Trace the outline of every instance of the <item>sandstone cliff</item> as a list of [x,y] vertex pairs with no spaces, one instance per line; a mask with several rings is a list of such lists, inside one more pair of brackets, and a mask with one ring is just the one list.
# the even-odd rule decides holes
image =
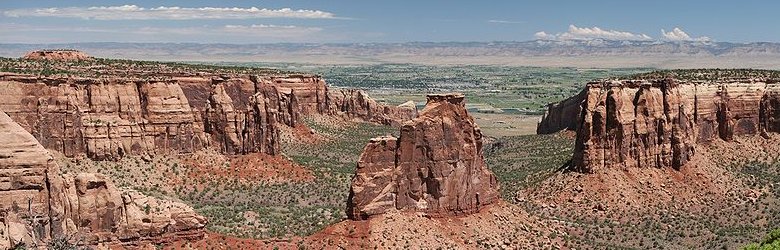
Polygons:
[[353,178],[347,208],[347,215],[353,219],[363,219],[392,210],[422,211],[432,216],[454,215],[474,213],[484,206],[496,202],[499,198],[496,178],[485,165],[482,153],[482,135],[479,128],[465,109],[464,96],[460,94],[428,95],[428,102],[417,118],[403,123],[399,139],[389,136],[372,139],[365,148],[357,165],[356,173]]
[[537,134],[548,134],[563,130],[576,130],[578,125],[578,121],[577,117],[581,114],[581,107],[583,99],[587,93],[584,89],[579,94],[557,103],[548,104],[547,109],[541,118],[537,128]]
[[413,102],[403,104],[394,107],[379,104],[362,91],[353,89],[339,89],[341,90],[330,91],[328,98],[328,112],[333,115],[340,115],[381,124],[395,126],[400,126],[402,122],[410,120],[417,116],[417,109]]
[[37,50],[26,53],[23,57],[24,59],[37,60],[46,60],[69,61],[88,60],[93,59],[92,57],[83,52],[75,50]]
[[94,78],[44,78],[27,75],[1,74],[0,86],[7,92],[0,102],[0,110],[4,111],[38,139],[44,147],[60,151],[70,158],[82,153],[93,159],[115,159],[127,154],[154,154],[160,152],[189,153],[207,147],[214,147],[227,154],[242,154],[258,152],[274,155],[279,153],[279,126],[295,126],[302,116],[314,114],[337,115],[390,125],[413,118],[417,109],[404,107],[391,107],[378,104],[359,90],[340,90],[330,93],[323,80],[315,76],[294,75],[288,76],[218,75],[211,74],[179,76],[159,75],[154,79]]
[[132,191],[119,191],[104,175],[83,173],[75,175],[60,174],[59,169],[48,152],[27,132],[4,113],[0,113],[0,185],[0,249],[10,249],[19,246],[31,247],[44,244],[54,239],[63,238],[87,245],[103,244],[114,245],[137,245],[149,243],[157,243],[180,239],[195,239],[203,237],[206,219],[196,214],[192,208],[180,203],[160,200]]
[[[686,164],[695,153],[697,144],[720,140],[731,141],[735,135],[764,135],[771,132],[780,132],[778,108],[780,84],[771,80],[737,80],[717,82],[683,82],[668,79],[658,80],[607,81],[589,83],[583,93],[565,102],[580,103],[576,126],[577,137],[573,162],[577,170],[587,172],[610,168],[643,167],[670,167],[678,169]],[[554,123],[551,117],[574,117],[569,114],[562,114],[565,110],[552,106],[541,123],[539,130],[547,132],[554,130],[540,128]],[[568,125],[557,128],[572,128]],[[571,108],[566,113],[572,113]]]

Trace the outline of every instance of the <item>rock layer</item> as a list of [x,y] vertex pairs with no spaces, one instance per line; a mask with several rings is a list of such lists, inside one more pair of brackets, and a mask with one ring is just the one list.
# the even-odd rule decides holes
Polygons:
[[[573,161],[575,169],[585,172],[599,171],[603,169],[635,167],[669,167],[678,169],[685,165],[695,153],[697,145],[715,140],[731,141],[735,135],[761,135],[772,132],[780,132],[778,108],[780,108],[780,84],[771,80],[739,80],[719,82],[683,82],[668,79],[662,80],[605,81],[589,83],[583,93],[564,102],[569,104],[552,105],[540,124],[539,131],[550,132],[558,128],[572,129],[570,125],[557,126],[553,124],[571,124],[562,117],[573,117],[573,103],[580,103],[576,126],[577,136]],[[557,122],[554,117],[561,117]]]
[[0,172],[0,249],[8,249],[23,245],[29,247],[45,243],[53,239],[64,238],[80,244],[91,245],[99,244],[134,245],[165,242],[174,240],[203,238],[206,218],[196,214],[192,208],[180,203],[160,200],[132,191],[118,190],[104,175],[82,173],[74,176],[67,174],[60,174],[59,169],[48,152],[27,132],[4,113],[0,112]]
[[93,59],[92,57],[83,52],[75,50],[37,50],[29,52],[23,56],[23,59],[38,60],[48,60],[69,61],[88,60]]
[[31,133],[47,148],[60,151],[69,157],[84,153],[91,159],[115,159],[127,154],[154,154],[160,152],[187,153],[208,147],[214,147],[227,154],[243,154],[258,152],[274,155],[279,153],[279,126],[295,126],[302,116],[314,114],[337,115],[390,125],[413,118],[416,114],[416,108],[382,106],[358,90],[336,90],[331,94],[320,77],[299,75],[285,76],[224,75],[170,76],[161,75],[160,79],[76,78],[42,78],[26,75],[0,74],[0,85],[7,93],[0,103],[0,110],[4,111]]
[[579,94],[557,103],[552,103],[547,106],[547,109],[541,118],[537,128],[537,134],[549,134],[564,130],[576,130],[579,122],[577,118],[581,112],[582,101],[587,93],[583,90]]
[[463,94],[428,95],[428,102],[417,118],[406,122],[402,125],[399,139],[389,136],[372,139],[365,148],[358,163],[355,176],[353,177],[347,209],[348,216],[353,219],[363,219],[392,210],[404,210],[424,212],[430,216],[460,215],[474,213],[484,206],[496,202],[499,198],[496,178],[485,165],[482,153],[482,135],[479,128],[465,109]]

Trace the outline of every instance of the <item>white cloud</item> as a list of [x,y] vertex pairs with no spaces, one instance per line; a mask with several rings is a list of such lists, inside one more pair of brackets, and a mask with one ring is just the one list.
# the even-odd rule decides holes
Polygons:
[[607,30],[597,27],[590,28],[586,27],[581,28],[574,25],[569,25],[569,28],[567,32],[554,34],[549,34],[543,31],[538,32],[534,35],[537,39],[550,40],[585,40],[602,39],[613,40],[636,41],[641,41],[652,40],[653,38],[645,34],[637,34],[625,31]]
[[146,8],[132,5],[116,6],[78,7],[52,8],[26,9],[17,9],[7,10],[3,12],[3,16],[14,17],[53,17],[76,18],[102,20],[180,20],[203,19],[242,19],[265,18],[293,18],[316,19],[332,19],[337,18],[333,13],[317,10],[307,10],[303,9],[295,10],[289,8],[275,9],[269,9],[253,7],[249,8],[241,8],[235,7],[231,8],[209,7],[194,8],[182,7],[167,7],[163,6],[154,8]]
[[676,27],[671,31],[667,32],[663,29],[661,29],[661,32],[664,38],[671,41],[691,41],[706,42],[712,40],[708,37],[704,36],[693,38],[681,29],[677,27]]
[[502,20],[497,20],[493,19],[495,20],[490,20],[486,21],[489,23],[502,24],[522,24],[526,22],[522,21],[518,21]]
[[242,25],[206,26],[178,27],[142,27],[126,28],[120,27],[111,29],[105,28],[81,28],[50,26],[39,26],[12,24],[0,24],[0,42],[11,43],[24,43],[32,40],[39,41],[41,37],[45,38],[45,42],[68,42],[119,41],[142,42],[236,42],[245,43],[268,42],[303,42],[310,41],[314,33],[318,37],[323,29],[319,27],[285,26],[265,24]]
[[555,40],[558,38],[554,35],[548,34],[546,32],[542,31],[534,33],[534,37],[537,39],[544,40]]

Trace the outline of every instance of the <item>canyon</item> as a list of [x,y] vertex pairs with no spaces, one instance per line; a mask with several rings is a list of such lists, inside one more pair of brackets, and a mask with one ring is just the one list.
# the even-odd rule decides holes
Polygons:
[[[90,57],[78,51],[55,50],[31,52],[9,72],[0,72],[0,85],[6,92],[0,100],[0,159],[2,182],[0,209],[0,249],[40,246],[59,242],[89,246],[126,247],[147,247],[151,245],[200,240],[206,237],[207,219],[185,204],[145,195],[131,189],[117,188],[108,176],[98,173],[62,172],[54,160],[53,153],[78,162],[85,157],[97,161],[118,161],[127,156],[140,156],[146,161],[157,155],[177,155],[208,151],[226,155],[240,155],[260,161],[274,159],[289,164],[290,159],[281,157],[280,132],[285,131],[315,132],[307,128],[304,119],[311,116],[396,126],[417,116],[417,110],[413,102],[395,106],[382,105],[360,90],[329,88],[320,76],[268,70],[240,72],[234,68],[205,67],[174,64],[114,61]],[[47,72],[59,72],[54,75],[43,75]]]
[[50,153],[39,144],[36,139],[4,113],[0,111],[0,138],[3,142],[0,146],[0,196],[2,200],[0,204],[0,249],[42,246],[51,241],[64,240],[83,245],[126,246],[141,246],[179,240],[191,240],[203,238],[207,220],[194,212],[192,208],[184,204],[150,197],[135,191],[117,189],[105,175],[92,173],[65,174],[60,172]]
[[558,103],[549,105],[548,110],[541,120],[537,129],[538,133],[550,133],[565,129],[577,131],[573,161],[574,169],[583,172],[602,171],[617,168],[658,168],[669,167],[680,170],[696,153],[697,145],[710,143],[715,140],[732,141],[735,136],[750,135],[760,135],[766,137],[768,133],[780,132],[780,112],[780,83],[771,79],[725,79],[714,81],[683,81],[671,79],[601,81],[589,83],[580,94]]
[[416,116],[415,106],[388,106],[379,104],[360,90],[329,89],[320,77],[309,75],[290,75],[270,76],[217,74],[196,76],[155,74],[156,79],[107,77],[103,78],[69,77],[42,77],[22,74],[4,73],[0,75],[0,86],[8,92],[0,103],[0,108],[34,135],[46,148],[60,151],[68,157],[84,154],[93,159],[118,159],[125,155],[153,154],[157,152],[190,153],[211,146],[226,154],[244,154],[257,152],[273,155],[279,154],[279,126],[297,126],[306,115],[319,114],[351,118],[395,126]]

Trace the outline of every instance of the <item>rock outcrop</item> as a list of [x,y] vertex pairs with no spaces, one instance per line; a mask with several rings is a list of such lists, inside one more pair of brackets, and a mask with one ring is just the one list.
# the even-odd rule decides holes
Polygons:
[[192,208],[180,203],[160,200],[132,191],[124,191],[117,189],[104,175],[83,173],[74,176],[60,173],[50,154],[37,142],[35,138],[14,122],[4,113],[0,111],[0,187],[0,249],[9,249],[21,246],[33,247],[42,245],[54,239],[66,239],[78,244],[91,245],[101,244],[112,245],[131,245],[152,244],[174,240],[202,238],[205,234],[204,227],[207,222],[205,218],[196,214]]
[[315,114],[336,115],[390,125],[413,118],[417,112],[413,107],[391,107],[378,104],[359,90],[336,90],[330,93],[322,78],[314,76],[294,75],[287,77],[278,76],[230,75],[171,76],[161,75],[157,79],[89,78],[44,78],[27,75],[3,74],[0,78],[0,87],[4,88],[6,98],[0,99],[0,110],[4,111],[36,137],[44,147],[59,151],[69,157],[84,154],[93,159],[116,159],[128,154],[136,155],[163,152],[187,153],[212,146],[227,154],[244,154],[256,152],[274,155],[279,153],[279,126],[295,126],[302,116]]
[[579,94],[557,103],[552,103],[547,106],[547,109],[541,118],[537,128],[537,134],[549,134],[564,130],[576,130],[579,122],[576,118],[580,115],[582,102],[587,93],[583,90]]
[[329,112],[332,114],[341,115],[366,121],[387,125],[396,126],[400,126],[402,122],[410,120],[417,116],[417,109],[412,101],[394,107],[380,104],[375,101],[362,91],[353,89],[341,89],[329,92]]
[[459,215],[474,213],[486,205],[496,202],[499,198],[497,180],[486,166],[482,154],[482,135],[479,128],[465,109],[464,95],[459,94],[428,95],[428,102],[417,118],[403,123],[399,138],[388,136],[371,139],[361,155],[352,182],[347,208],[347,213],[350,218],[358,220],[393,210],[421,211],[431,216]]
[[[774,132],[779,132],[780,84],[773,80],[737,80],[714,82],[679,82],[671,79],[657,80],[608,81],[589,83],[583,93],[567,101],[580,104],[576,127],[577,133],[573,163],[577,171],[590,172],[614,168],[641,167],[669,167],[680,170],[695,154],[697,145],[715,140],[731,141],[735,135],[763,135]],[[539,127],[555,124],[550,117],[571,117],[571,108],[563,109],[553,104]],[[539,129],[548,133],[554,129]],[[568,125],[557,128],[572,128]],[[570,122],[559,122],[566,125]]]
[[47,60],[68,61],[89,60],[93,59],[92,57],[83,52],[75,50],[37,50],[29,52],[23,56],[23,59],[40,60]]

